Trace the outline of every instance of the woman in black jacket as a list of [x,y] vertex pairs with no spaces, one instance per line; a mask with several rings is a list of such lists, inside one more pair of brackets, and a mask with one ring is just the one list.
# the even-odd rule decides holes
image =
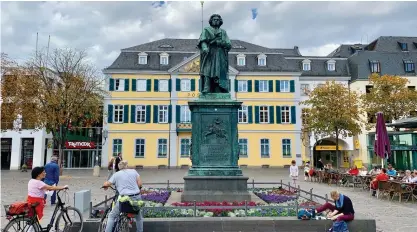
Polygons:
[[341,194],[337,191],[331,191],[330,194],[331,198],[335,201],[335,205],[329,204],[331,203],[326,203],[322,206],[316,209],[316,214],[322,212],[326,210],[331,210],[332,212],[328,214],[328,216],[327,217],[333,220],[341,221],[345,221],[345,222],[354,220],[354,216],[355,212],[353,208],[353,204],[350,198],[342,194]]

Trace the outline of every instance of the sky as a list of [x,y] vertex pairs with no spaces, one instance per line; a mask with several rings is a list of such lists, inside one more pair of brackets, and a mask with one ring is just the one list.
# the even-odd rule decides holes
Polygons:
[[[99,69],[107,68],[117,58],[121,49],[164,38],[198,38],[201,31],[201,1],[167,2],[57,2],[42,1],[44,2],[1,2],[1,50],[19,62],[27,61],[36,49],[36,34],[39,33],[38,48],[46,47],[50,36],[50,49],[61,48],[73,48],[87,51],[90,61]],[[380,36],[417,36],[417,2],[236,2],[204,1],[204,26],[208,26],[209,16],[214,13],[220,14],[224,22],[223,27],[231,39],[237,39],[272,48],[292,48],[297,45],[303,55],[327,55],[340,44],[361,43],[371,42]],[[255,18],[253,12],[258,13]]]

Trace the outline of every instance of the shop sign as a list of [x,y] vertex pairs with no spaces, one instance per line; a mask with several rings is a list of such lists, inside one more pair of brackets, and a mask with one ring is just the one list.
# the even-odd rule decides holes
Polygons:
[[[336,150],[336,146],[329,145],[325,145],[321,146],[317,145],[315,149],[318,150]],[[339,146],[339,150],[343,150],[341,148],[343,147]]]
[[85,142],[81,141],[71,142],[67,141],[65,144],[65,147],[68,149],[91,149],[95,148],[95,143],[93,142]]

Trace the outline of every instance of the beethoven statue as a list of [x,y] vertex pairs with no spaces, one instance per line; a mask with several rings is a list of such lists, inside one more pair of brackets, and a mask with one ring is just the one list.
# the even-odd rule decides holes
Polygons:
[[229,87],[228,68],[228,53],[231,48],[231,42],[227,35],[226,31],[220,28],[223,23],[221,16],[217,14],[213,14],[210,18],[209,22],[210,26],[203,29],[199,40],[198,47],[200,50],[200,75],[202,87],[202,93],[228,93],[230,89]]

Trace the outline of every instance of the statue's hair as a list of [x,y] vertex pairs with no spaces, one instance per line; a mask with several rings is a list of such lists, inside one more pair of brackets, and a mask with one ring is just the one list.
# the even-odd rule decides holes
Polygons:
[[223,25],[223,21],[221,16],[218,14],[215,14],[211,15],[211,16],[209,20],[209,23],[211,27],[212,25],[212,21],[214,17],[218,17],[220,21],[220,25],[218,26],[222,26]]

